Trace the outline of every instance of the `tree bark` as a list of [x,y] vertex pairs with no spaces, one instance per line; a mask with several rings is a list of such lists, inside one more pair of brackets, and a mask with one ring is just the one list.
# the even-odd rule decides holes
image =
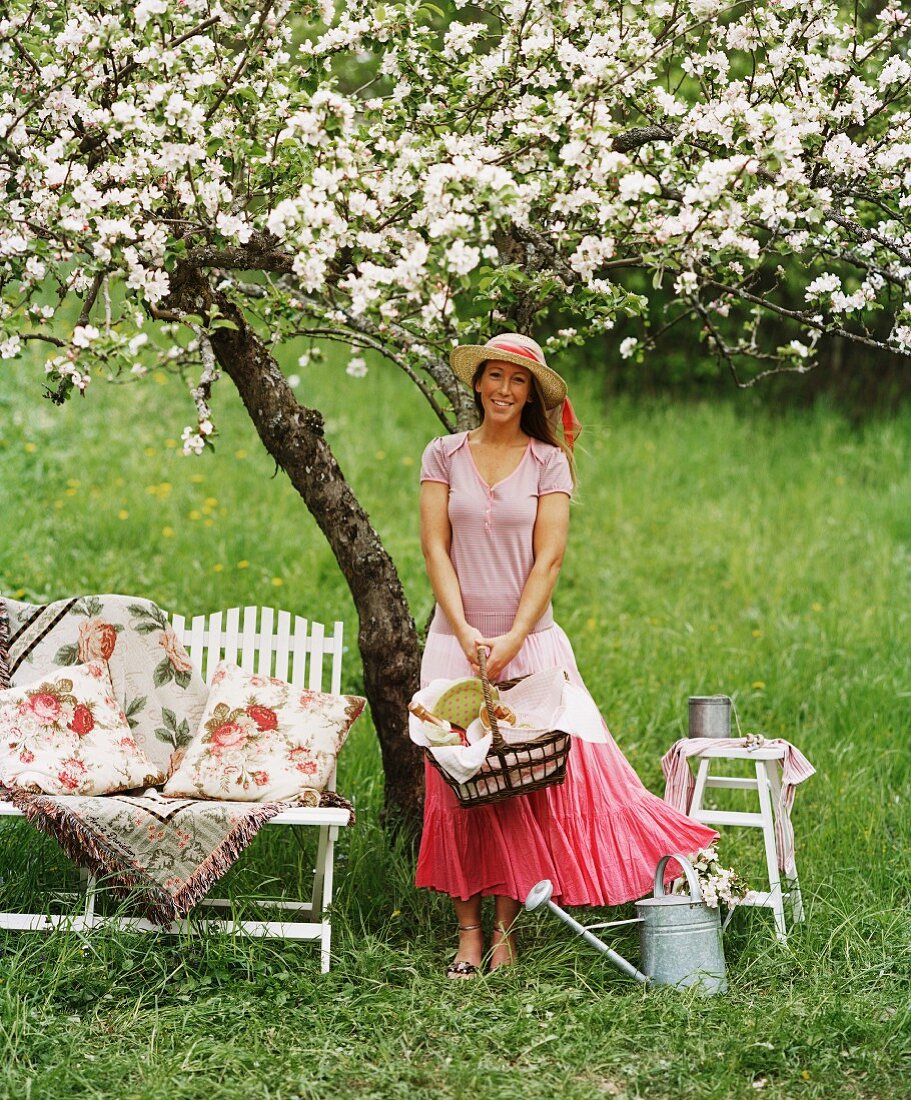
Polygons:
[[224,295],[214,291],[204,273],[189,264],[174,271],[168,308],[206,316],[214,304],[238,329],[220,328],[208,333],[218,363],[234,383],[266,449],[293,484],[328,541],[351,592],[359,618],[358,643],[364,668],[365,690],[380,743],[385,782],[384,818],[392,826],[419,830],[423,798],[423,770],[420,752],[407,735],[407,703],[419,685],[420,645],[397,570],[346,479],[323,434],[323,415],[300,405],[269,350],[247,323],[241,310]]

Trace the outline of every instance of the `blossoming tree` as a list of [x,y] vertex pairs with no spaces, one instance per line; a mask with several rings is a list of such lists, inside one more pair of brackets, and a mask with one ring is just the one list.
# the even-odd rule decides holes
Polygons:
[[[300,405],[275,360],[284,342],[299,337],[340,340],[357,355],[369,348],[408,376],[448,431],[470,424],[473,406],[447,366],[452,343],[486,338],[493,328],[551,324],[550,353],[646,311],[647,299],[630,289],[629,272],[644,271],[669,299],[667,324],[691,322],[744,386],[772,371],[809,369],[821,333],[911,355],[911,133],[907,17],[898,0],[863,13],[823,0],[643,0],[496,0],[441,9],[413,0],[392,3],[216,0],[9,0],[0,10],[0,186],[0,357],[13,359],[32,341],[47,345],[45,389],[57,403],[102,377],[145,374],[154,365],[193,371],[183,449],[196,455],[214,440],[210,393],[222,373],[234,382],[267,450],[287,474],[328,538],[358,607],[366,689],[383,748],[388,805],[412,816],[420,801],[420,771],[404,735],[405,703],[418,679],[418,640],[396,571],[336,462],[319,411]],[[642,355],[654,339],[625,338],[618,354]],[[783,303],[783,280],[803,286],[803,304]]]

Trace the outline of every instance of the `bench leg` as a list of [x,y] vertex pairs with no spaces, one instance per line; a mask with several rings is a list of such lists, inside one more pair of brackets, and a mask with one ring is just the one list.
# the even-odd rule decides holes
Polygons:
[[320,826],[318,844],[315,860],[313,884],[311,898],[311,919],[316,920],[320,919],[323,911],[325,878],[327,866],[331,867],[332,859],[330,831],[329,826]]
[[[322,827],[319,847],[320,857],[317,869],[317,878],[322,878],[322,896],[320,900],[320,910],[322,918],[322,933],[320,939],[320,954],[321,972],[329,973],[331,962],[331,910],[334,882],[334,848],[339,829],[334,826]],[[316,903],[316,894],[314,894],[314,903]]]

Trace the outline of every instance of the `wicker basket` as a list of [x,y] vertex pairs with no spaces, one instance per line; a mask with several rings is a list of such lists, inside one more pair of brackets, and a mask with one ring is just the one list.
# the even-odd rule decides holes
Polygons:
[[483,693],[492,736],[491,748],[480,770],[468,782],[459,782],[443,770],[429,751],[424,750],[428,760],[452,790],[463,808],[498,802],[514,796],[527,794],[554,785],[562,784],[565,778],[567,761],[571,745],[571,736],[561,731],[554,731],[533,741],[507,744],[500,733],[494,710],[489,681],[486,672],[486,652],[479,646],[478,659]]

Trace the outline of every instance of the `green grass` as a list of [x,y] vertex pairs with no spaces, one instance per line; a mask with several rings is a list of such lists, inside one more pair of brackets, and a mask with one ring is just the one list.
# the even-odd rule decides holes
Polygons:
[[[447,983],[441,973],[455,942],[446,900],[413,888],[411,857],[380,831],[381,775],[370,720],[361,720],[341,758],[339,786],[358,802],[359,824],[345,835],[340,852],[334,971],[323,978],[313,946],[113,935],[0,935],[0,1096],[125,1098],[550,1097],[905,1097],[911,1064],[911,888],[908,725],[911,582],[911,414],[854,428],[826,408],[777,418],[743,403],[600,405],[594,374],[575,382],[585,431],[569,551],[556,599],[558,618],[575,643],[578,662],[618,741],[649,787],[661,791],[659,756],[685,729],[687,695],[722,691],[734,696],[743,728],[791,738],[819,771],[799,792],[793,817],[808,920],[781,948],[763,911],[737,914],[725,939],[732,991],[719,999],[636,987],[543,916],[523,918],[523,961],[513,972],[471,983]],[[147,595],[173,611],[197,612],[246,603],[271,604],[347,625],[346,690],[360,688],[354,609],[317,527],[263,451],[227,380],[216,388],[217,453],[185,460],[174,445],[193,408],[178,380],[103,388],[58,410],[39,399],[39,374],[4,364],[0,376],[0,468],[4,490],[0,588],[34,601],[75,593],[122,591]],[[438,427],[404,378],[376,368],[359,382],[333,362],[301,371],[300,398],[324,410],[331,444],[397,563],[419,624],[431,607],[418,544],[416,479],[421,448]],[[0,829],[6,878],[0,897],[35,903],[40,883],[64,871],[62,856],[21,821]],[[758,885],[762,861],[755,835],[728,830],[721,854]],[[263,834],[245,864],[272,866],[284,857]],[[635,937],[622,935],[617,947],[635,959]]]

